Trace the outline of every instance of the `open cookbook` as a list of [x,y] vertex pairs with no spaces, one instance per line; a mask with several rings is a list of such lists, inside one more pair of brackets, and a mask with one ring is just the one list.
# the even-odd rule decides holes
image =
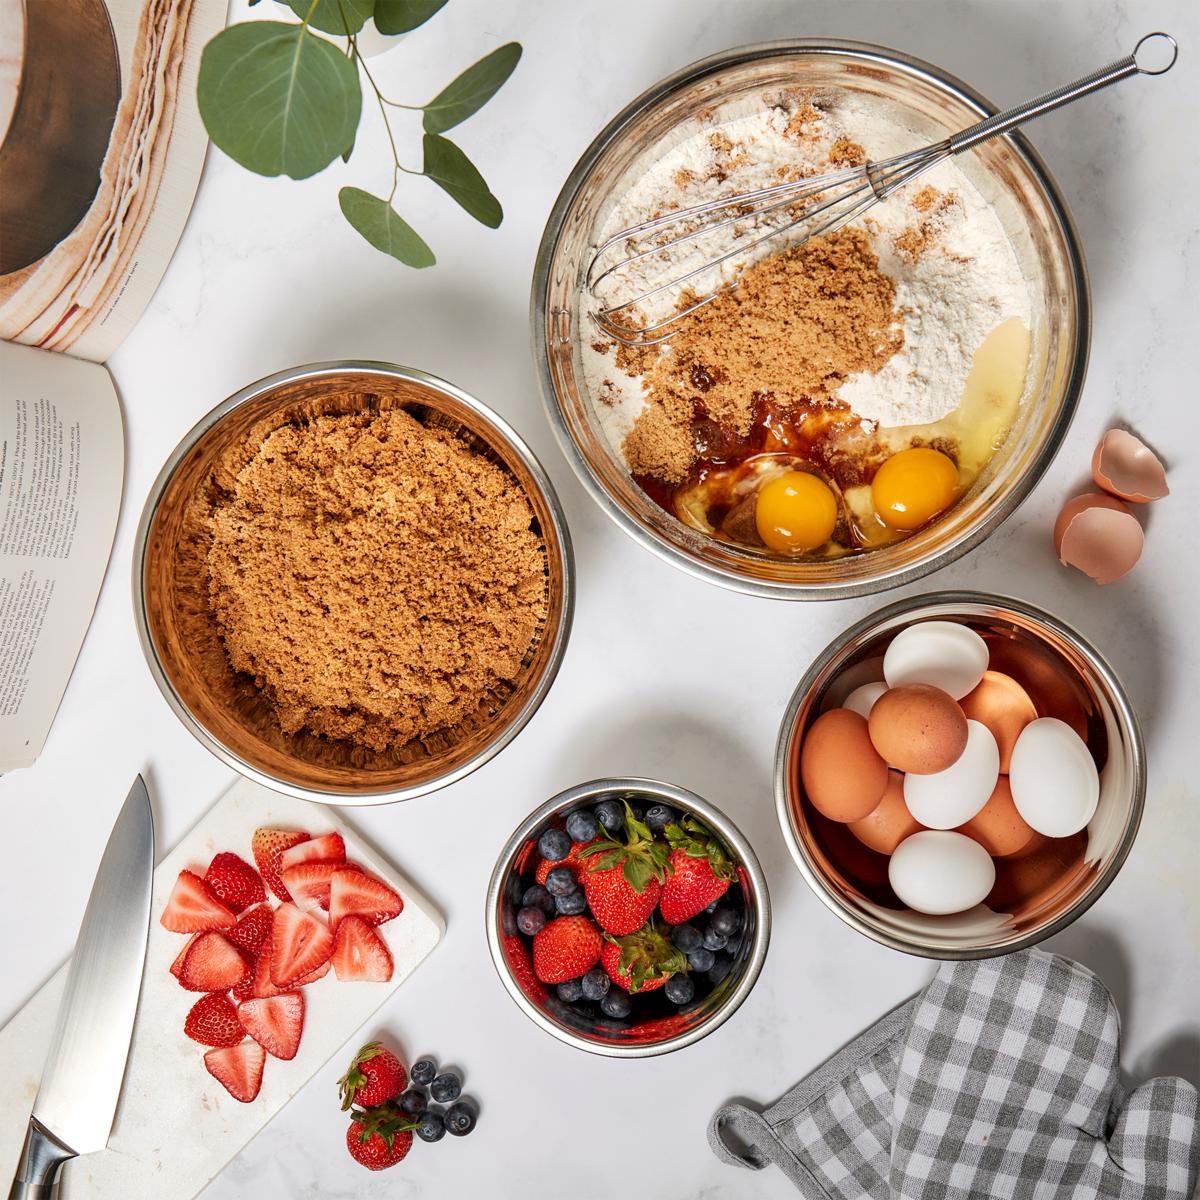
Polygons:
[[118,393],[104,364],[149,303],[179,239],[199,183],[207,142],[194,95],[201,48],[225,23],[225,0],[0,0],[0,455],[0,772],[31,764],[42,748],[91,619],[115,533],[124,474],[124,437]]

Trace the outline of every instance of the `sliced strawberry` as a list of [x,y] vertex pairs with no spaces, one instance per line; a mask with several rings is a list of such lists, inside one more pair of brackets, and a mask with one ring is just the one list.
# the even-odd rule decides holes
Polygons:
[[169,969],[171,974],[178,980],[180,976],[184,962],[188,953],[199,934],[194,934],[186,942]]
[[256,956],[270,933],[273,919],[273,911],[269,904],[261,903],[243,913],[239,918],[235,926],[226,935],[233,944],[251,956]]
[[233,1098],[244,1103],[251,1103],[257,1096],[261,1086],[266,1053],[262,1046],[250,1038],[231,1047],[210,1050],[204,1054],[205,1067],[226,1089]]
[[279,860],[282,853],[303,842],[310,840],[310,835],[304,832],[265,827],[259,827],[253,834],[251,843],[254,860],[263,879],[271,891],[282,901],[289,902],[291,898],[281,880]]
[[345,847],[343,837],[335,831],[315,838],[311,838],[282,852],[279,861],[281,875],[289,868],[305,862],[345,862]]
[[244,1033],[237,1011],[224,992],[217,992],[203,996],[194,1004],[185,1021],[184,1031],[187,1036],[204,1045],[214,1047],[226,1047],[235,1045],[242,1040]]
[[204,881],[212,892],[234,912],[239,913],[253,905],[266,900],[266,893],[262,880],[257,872],[239,856],[231,852],[222,852],[214,856],[204,877]]
[[237,1006],[236,1015],[245,1031],[272,1056],[286,1061],[294,1058],[300,1042],[304,1021],[305,1004],[303,996],[298,990],[276,996],[249,1000]]
[[339,921],[332,956],[333,969],[339,981],[366,981],[385,982],[391,979],[393,972],[393,960],[387,945],[372,926],[358,916],[348,916]]
[[188,990],[210,992],[221,992],[239,986],[249,973],[249,965],[239,950],[220,933],[210,932],[198,936],[189,947],[178,976],[180,984]]
[[291,987],[298,988],[305,987],[316,982],[327,975],[331,968],[331,962],[328,960],[319,967],[309,974],[302,977],[295,982]]
[[[261,955],[253,958],[246,976],[243,981],[231,989],[232,998],[236,1004],[246,1000],[252,998],[256,995],[256,985]],[[269,981],[269,969],[263,968],[268,970],[268,983]]]
[[303,911],[292,904],[283,904],[275,912],[271,937],[270,978],[275,987],[287,987],[300,978],[313,972],[331,957],[333,938],[324,922],[312,913]]
[[230,908],[214,895],[202,879],[191,871],[183,870],[179,875],[169,900],[160,917],[160,922],[166,929],[180,933],[191,933],[230,928],[235,924],[236,918]]
[[335,870],[332,876],[329,904],[330,927],[335,930],[340,920],[345,916],[356,915],[372,925],[382,924],[399,915],[403,909],[403,901],[399,894],[381,880],[355,867],[343,866]]
[[255,961],[253,978],[248,992],[241,994],[246,989],[235,989],[235,994],[239,1000],[251,998],[262,998],[282,994],[288,987],[276,987],[271,978],[271,965],[273,954],[273,943],[269,934]]
[[293,897],[293,902],[299,907],[306,910],[318,908],[328,909],[330,904],[331,879],[334,873],[343,867],[342,863],[335,861],[307,861],[284,867],[282,873],[284,885]]

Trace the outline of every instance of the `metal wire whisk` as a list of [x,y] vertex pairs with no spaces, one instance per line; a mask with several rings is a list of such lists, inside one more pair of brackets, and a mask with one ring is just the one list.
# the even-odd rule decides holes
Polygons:
[[[692,281],[734,259],[743,259],[764,243],[803,226],[791,246],[831,232],[864,215],[874,205],[942,161],[1014,129],[1028,121],[1137,74],[1162,75],[1174,65],[1178,55],[1177,41],[1168,33],[1153,32],[1141,38],[1130,55],[1069,84],[983,120],[939,142],[891,158],[724,197],[658,216],[613,234],[595,252],[584,280],[589,293],[602,304],[601,284],[619,292],[621,275],[634,265],[658,256],[666,261],[675,249],[735,226],[750,227],[753,238],[736,240],[731,248],[662,283],[592,313],[593,319],[606,336],[630,346],[655,345],[673,337],[675,325],[736,284],[736,279],[722,283],[703,296],[693,296]],[[661,318],[642,325],[640,310],[646,302],[674,293],[685,302]],[[1162,40],[1158,51],[1170,54],[1162,66],[1139,65],[1146,44]],[[786,220],[762,230],[761,219],[780,211]],[[687,227],[686,233],[664,240],[663,232],[680,225]],[[605,267],[613,251],[625,256]]]

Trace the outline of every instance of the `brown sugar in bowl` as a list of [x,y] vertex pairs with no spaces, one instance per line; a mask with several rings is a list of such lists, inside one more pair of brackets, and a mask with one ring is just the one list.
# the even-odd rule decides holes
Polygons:
[[[479,767],[515,738],[545,697],[558,671],[569,634],[574,600],[573,559],[569,533],[553,487],[534,455],[511,427],[480,402],[446,382],[416,370],[375,362],[315,364],[282,372],[250,385],[222,403],[190,430],[163,467],[149,494],[138,529],[133,558],[133,597],[139,637],[153,677],[174,711],[203,745],[236,770],[262,784],[301,797],[341,805],[373,804],[411,798],[448,785]],[[386,412],[398,407],[427,428],[449,431],[470,450],[504,469],[525,495],[545,554],[545,613],[514,675],[481,693],[478,705],[457,723],[378,751],[348,738],[317,735],[307,729],[286,733],[274,704],[249,673],[234,671],[210,601],[207,553],[216,498],[229,489],[228,461],[239,446],[253,447],[279,426],[333,416]]]

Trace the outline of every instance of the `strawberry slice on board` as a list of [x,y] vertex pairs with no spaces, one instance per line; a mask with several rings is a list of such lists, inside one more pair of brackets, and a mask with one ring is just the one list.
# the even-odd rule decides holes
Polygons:
[[252,836],[251,846],[254,859],[262,878],[272,893],[283,902],[290,902],[291,898],[281,880],[279,860],[283,853],[299,844],[310,840],[310,835],[305,832],[266,827],[259,827]]
[[186,959],[187,955],[199,934],[193,934],[184,945],[169,968],[170,972],[178,980],[181,974],[183,965]]
[[403,901],[399,894],[384,882],[356,867],[342,866],[333,871],[329,902],[329,922],[334,931],[343,917],[354,915],[360,917],[369,924],[377,926],[393,919],[403,911]]
[[242,1040],[245,1035],[237,1010],[223,991],[202,996],[193,1006],[185,1019],[184,1030],[186,1036],[204,1045],[212,1047],[227,1047],[235,1045]]
[[312,973],[330,958],[333,948],[333,937],[324,921],[310,912],[303,911],[294,904],[282,904],[275,912],[271,936],[270,980],[278,988],[286,988],[302,977]]
[[339,982],[358,981],[385,982],[392,978],[394,966],[390,950],[375,929],[360,917],[348,916],[339,921],[332,956],[333,969]]
[[233,911],[238,914],[251,906],[266,900],[266,892],[262,880],[257,871],[235,853],[221,852],[214,856],[203,879],[212,893]]
[[271,979],[271,967],[273,947],[271,936],[267,936],[255,961],[253,977],[248,987],[234,989],[235,997],[239,1000],[268,997],[278,995],[288,990],[291,985],[278,988]]
[[204,1064],[209,1073],[222,1084],[232,1097],[242,1103],[251,1103],[257,1096],[261,1087],[266,1054],[264,1048],[252,1039],[247,1039],[231,1047],[208,1050],[204,1056]]
[[270,933],[273,921],[273,910],[269,904],[261,903],[242,913],[236,924],[226,935],[233,944],[249,955],[256,956]]
[[170,897],[160,917],[160,925],[173,932],[192,933],[231,928],[236,922],[236,914],[213,893],[203,879],[191,871],[183,870],[179,875]]
[[251,999],[240,1004],[236,1010],[236,1016],[245,1032],[274,1057],[283,1060],[295,1058],[300,1042],[304,1023],[305,1003],[303,995],[297,990],[275,996]]
[[331,961],[327,960],[324,963],[311,973],[296,980],[292,987],[297,989],[302,988],[314,983],[323,978],[331,971]]
[[283,867],[282,881],[298,907],[307,910],[318,908],[329,909],[330,903],[331,877],[345,864],[335,861],[307,861]]
[[223,992],[242,984],[251,968],[241,952],[220,933],[214,931],[198,935],[191,944],[180,968],[178,978],[181,985],[188,990],[208,992]]
[[309,839],[281,852],[279,863],[281,874],[289,868],[303,863],[316,862],[333,862],[344,863],[346,859],[344,840],[338,832],[332,832],[321,836]]

